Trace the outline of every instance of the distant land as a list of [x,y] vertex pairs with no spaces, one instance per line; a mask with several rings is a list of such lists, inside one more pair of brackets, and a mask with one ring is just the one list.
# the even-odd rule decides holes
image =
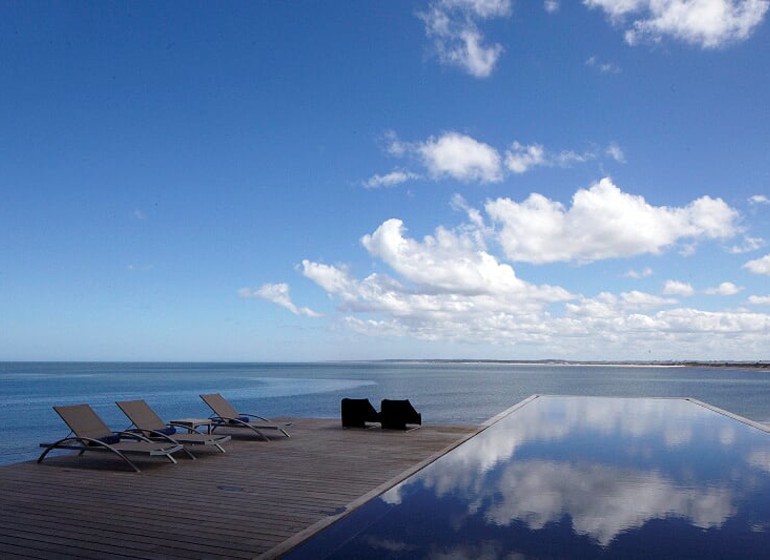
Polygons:
[[702,367],[725,368],[758,369],[770,369],[770,361],[743,361],[715,360],[711,361],[689,360],[610,361],[592,360],[583,361],[579,360],[545,359],[539,360],[509,360],[487,359],[387,359],[377,361],[388,362],[410,362],[433,363],[460,363],[464,364],[473,363],[536,365],[552,365],[627,366],[654,367]]

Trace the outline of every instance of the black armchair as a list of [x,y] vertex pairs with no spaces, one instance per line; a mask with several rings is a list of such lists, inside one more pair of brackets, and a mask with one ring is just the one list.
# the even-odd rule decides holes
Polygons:
[[407,424],[414,424],[421,425],[421,414],[417,412],[411,404],[409,400],[395,400],[383,399],[381,402],[381,412],[380,412],[382,428],[386,429],[407,430]]
[[341,420],[343,428],[352,427],[363,428],[367,428],[367,422],[380,422],[380,415],[367,398],[359,399],[343,398],[341,402]]

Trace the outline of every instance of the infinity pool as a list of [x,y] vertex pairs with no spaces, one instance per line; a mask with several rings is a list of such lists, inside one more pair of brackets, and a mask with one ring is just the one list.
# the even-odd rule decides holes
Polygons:
[[753,559],[770,557],[770,433],[746,421],[697,401],[680,399],[535,396],[504,413],[487,428],[407,480],[359,508],[288,554],[285,558],[329,558],[542,559],[643,558],[666,559]]

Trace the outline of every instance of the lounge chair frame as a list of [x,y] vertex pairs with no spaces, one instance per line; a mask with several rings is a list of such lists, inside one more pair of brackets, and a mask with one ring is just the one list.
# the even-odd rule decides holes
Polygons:
[[129,427],[126,431],[139,433],[152,440],[161,440],[182,445],[186,453],[192,458],[196,458],[188,447],[198,447],[213,446],[222,453],[226,452],[222,445],[231,439],[231,436],[225,435],[204,434],[199,432],[167,434],[161,431],[170,427],[177,427],[167,423],[143,400],[133,400],[131,401],[116,401],[117,405],[132,423],[133,428]]
[[[214,413],[209,417],[212,421],[211,431],[213,432],[220,427],[226,427],[245,428],[250,430],[264,440],[269,441],[269,438],[262,432],[265,430],[273,430],[278,431],[288,438],[292,436],[281,426],[264,417],[257,415],[237,412],[233,406],[220,394],[210,394],[200,395],[201,399],[209,406]],[[248,421],[243,420],[242,417],[248,418]],[[255,423],[252,419],[260,421]],[[286,424],[283,426],[288,426],[292,424]]]
[[[37,460],[40,464],[53,449],[62,449],[79,451],[78,456],[82,456],[87,451],[95,451],[110,452],[118,456],[137,473],[141,472],[140,468],[128,458],[126,454],[135,454],[153,457],[158,456],[164,456],[173,464],[178,463],[172,454],[183,449],[183,445],[172,443],[161,445],[138,433],[123,431],[111,431],[88,404],[53,407],[58,414],[71,430],[67,436],[53,443],[41,443],[40,446],[45,448]],[[100,436],[93,433],[87,435],[79,430],[73,415],[86,415],[86,421],[91,423],[91,427],[84,432],[93,432],[94,425],[103,432]],[[121,441],[114,443],[108,443],[98,438],[115,435],[119,437],[134,440],[130,442]],[[147,445],[137,445],[143,443]]]

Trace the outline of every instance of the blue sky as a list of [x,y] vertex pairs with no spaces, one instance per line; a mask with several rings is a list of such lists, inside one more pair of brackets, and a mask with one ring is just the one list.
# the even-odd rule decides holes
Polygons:
[[0,6],[0,360],[223,360],[244,361],[406,358],[579,359],[767,359],[770,346],[770,28],[767,0],[445,0],[388,2],[3,2]]

